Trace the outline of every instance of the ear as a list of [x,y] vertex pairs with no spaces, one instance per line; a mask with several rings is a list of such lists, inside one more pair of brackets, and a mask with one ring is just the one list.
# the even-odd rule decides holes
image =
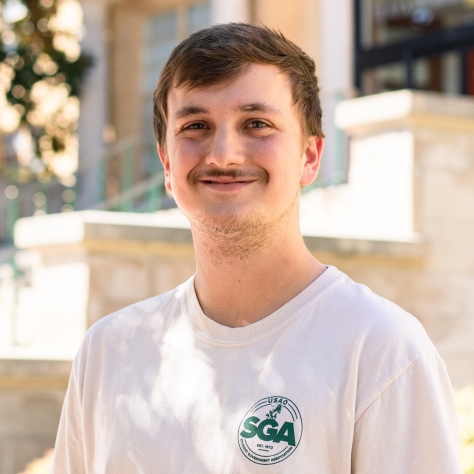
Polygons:
[[158,143],[157,148],[158,154],[160,158],[161,163],[162,163],[165,174],[165,185],[166,189],[170,192],[172,192],[171,186],[170,175],[170,162],[165,148],[161,148],[159,144]]
[[316,178],[319,170],[321,158],[324,146],[324,138],[313,136],[309,138],[303,157],[300,185],[306,186],[312,183]]

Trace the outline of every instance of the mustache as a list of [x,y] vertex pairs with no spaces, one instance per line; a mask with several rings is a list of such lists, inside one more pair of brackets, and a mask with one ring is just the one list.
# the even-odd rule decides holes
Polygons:
[[195,185],[197,182],[214,178],[227,177],[237,181],[240,180],[261,180],[268,184],[269,178],[269,174],[264,170],[251,170],[233,169],[225,170],[215,168],[217,169],[201,170],[195,170],[191,171],[188,177],[191,184]]

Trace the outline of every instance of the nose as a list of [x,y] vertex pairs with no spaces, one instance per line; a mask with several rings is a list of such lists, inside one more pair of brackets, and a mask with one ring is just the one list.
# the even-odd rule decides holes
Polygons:
[[245,161],[245,154],[243,148],[243,144],[239,136],[238,131],[234,130],[230,127],[226,126],[222,126],[217,128],[213,137],[209,151],[206,157],[206,164],[216,166],[220,168],[225,168],[231,166],[237,166],[243,164]]

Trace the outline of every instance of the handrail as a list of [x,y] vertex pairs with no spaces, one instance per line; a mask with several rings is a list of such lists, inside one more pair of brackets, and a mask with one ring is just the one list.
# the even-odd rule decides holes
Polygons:
[[[122,153],[127,149],[136,147],[141,145],[144,143],[136,137],[132,136],[127,138],[122,139],[114,143],[108,147],[102,149],[85,156],[79,158],[80,165],[75,173],[76,176],[98,164],[105,162],[115,155]],[[52,180],[47,183],[33,182],[23,183],[27,186],[36,186],[44,190],[54,186],[61,185],[61,182],[54,176]],[[12,201],[5,196],[0,196],[0,209],[5,209],[10,203]],[[31,196],[24,195],[17,197],[19,203]]]
[[121,153],[130,148],[138,146],[143,145],[143,141],[137,137],[133,136],[131,137],[125,138],[118,141],[89,155],[89,156],[82,157],[78,160],[81,164],[76,172],[76,174],[86,170],[93,166],[109,159],[113,156],[117,154]]
[[92,206],[92,209],[99,210],[116,210],[126,202],[137,198],[141,196],[164,183],[164,174],[160,173],[142,181],[141,181],[125,191],[116,196],[96,205]]
[[[161,168],[156,165],[156,170],[147,176],[138,177],[135,170],[145,168],[141,163],[144,158],[143,149],[149,148],[149,144],[145,143],[135,136],[120,140],[108,147],[81,158],[81,164],[75,174],[75,178],[69,187],[55,177],[49,183],[31,182],[17,187],[17,195],[12,198],[5,196],[0,196],[0,212],[6,213],[6,219],[0,222],[4,227],[0,230],[12,244],[13,236],[13,226],[18,218],[32,215],[39,211],[45,213],[73,210],[90,208],[123,211],[153,211],[160,208],[163,191],[163,178]],[[89,185],[91,179],[96,180],[92,185],[94,196],[88,196],[81,192],[81,198],[89,198],[89,203],[82,201],[78,204],[77,195],[80,187]],[[111,177],[108,171],[109,165],[115,174],[115,180],[111,191]],[[145,206],[137,207],[135,202],[143,197],[146,202]]]

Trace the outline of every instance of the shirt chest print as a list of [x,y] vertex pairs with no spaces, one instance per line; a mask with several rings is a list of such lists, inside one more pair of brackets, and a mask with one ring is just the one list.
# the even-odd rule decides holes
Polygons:
[[238,432],[238,439],[240,450],[246,458],[255,463],[263,465],[275,464],[286,459],[296,450],[302,437],[303,425],[300,413],[296,405],[286,397],[274,396],[262,399],[255,403],[241,421]]

